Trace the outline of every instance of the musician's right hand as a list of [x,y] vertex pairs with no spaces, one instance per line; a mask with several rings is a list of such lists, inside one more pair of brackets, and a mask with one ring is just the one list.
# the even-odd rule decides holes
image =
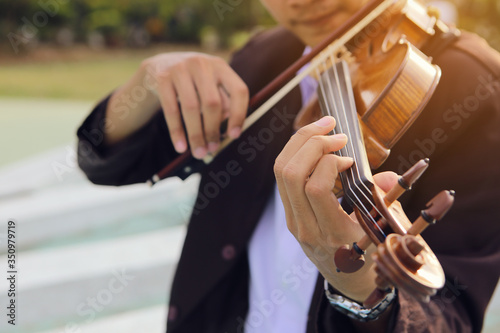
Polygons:
[[[247,86],[222,58],[200,53],[188,52],[177,53],[173,52],[156,55],[143,61],[139,69],[130,80],[113,94],[108,105],[106,116],[112,130],[107,132],[106,139],[108,143],[116,142],[143,126],[156,112],[161,105],[172,141],[177,152],[182,153],[188,148],[188,143],[194,157],[201,159],[208,153],[217,150],[220,140],[220,126],[223,119],[228,118],[227,134],[234,139],[240,135],[243,122],[246,116],[249,94]],[[129,108],[129,112],[123,113],[124,103]],[[147,91],[142,97],[139,91]]]

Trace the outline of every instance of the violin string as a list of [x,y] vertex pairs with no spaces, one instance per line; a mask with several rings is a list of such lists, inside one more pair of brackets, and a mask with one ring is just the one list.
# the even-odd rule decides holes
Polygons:
[[[351,186],[353,185],[369,203],[371,207],[370,208],[375,210],[381,217],[382,215],[372,200],[374,196],[372,192],[361,179],[361,175],[358,166],[354,165],[351,169],[352,179]],[[335,64],[333,68],[338,96],[338,101],[340,110],[337,114],[342,116],[342,123],[348,124],[347,110],[345,103],[346,98],[345,93],[342,92],[342,85],[347,86],[347,79],[344,73],[342,83],[341,85],[339,72]],[[361,210],[364,214],[379,230],[383,235],[383,232],[368,209],[358,197],[358,208],[363,208]],[[348,140],[347,149],[351,151],[351,156],[357,161],[359,161],[358,152],[354,147],[354,143],[353,140]],[[351,104],[350,96],[347,96],[351,108],[350,111],[356,110],[355,105]],[[353,138],[350,126],[347,126],[347,131],[348,137]],[[368,197],[361,187],[357,184],[361,183],[361,184],[372,197]],[[331,90],[334,90],[330,83]],[[342,67],[343,73],[345,68]],[[353,180],[357,177],[357,181]],[[334,62],[332,57],[331,61]],[[331,80],[327,81],[331,83]]]
[[[338,98],[339,107],[340,109],[338,113],[342,116],[343,120],[346,124],[348,123],[347,114],[347,109],[344,102],[345,102],[346,97],[342,91],[339,73],[336,65],[334,65],[333,68],[337,91],[339,99]],[[354,165],[353,169],[356,174],[353,173],[353,183],[356,188],[362,193],[365,198],[369,202],[374,206],[373,202],[371,202],[370,198],[366,196],[365,192],[359,187],[358,183],[361,183],[368,193],[372,195],[371,190],[361,181],[361,175],[357,166],[358,165]],[[359,161],[353,140],[348,140],[347,147],[348,150],[351,149],[351,155],[355,161]],[[348,125],[347,129],[349,138],[353,138],[354,136],[351,131],[351,127]],[[334,98],[333,93],[333,87],[330,85],[332,92],[332,98]],[[356,110],[351,104],[351,110]],[[354,181],[356,175],[358,182]],[[333,56],[331,56],[331,60],[333,63]],[[345,82],[345,75],[344,80]]]
[[[342,85],[340,81],[340,77],[338,73],[337,66],[334,66],[337,86],[339,91],[340,101],[342,108],[343,115],[347,120],[347,112],[356,112],[356,108],[352,94],[352,89],[348,90],[353,86],[347,69],[342,64],[338,64],[342,67]],[[357,174],[358,182],[354,182],[354,186],[358,189],[367,200],[372,208],[379,216],[383,216],[376,205],[373,199],[373,192],[361,179],[360,169],[356,166],[354,169]],[[372,214],[362,203],[365,215],[374,225],[385,238],[386,236],[381,228],[374,218]],[[357,153],[363,153],[354,149],[354,141],[349,140],[354,157]],[[360,184],[372,197],[368,197],[358,184]],[[346,100],[349,105],[349,109],[345,107]],[[362,132],[359,132],[359,136],[361,136]],[[344,94],[342,88],[345,88]],[[358,121],[356,118],[354,121]]]
[[[343,97],[340,100],[343,106],[342,110],[347,118],[347,116],[348,109],[350,112],[355,112],[355,120],[353,121],[358,121],[357,117],[356,106],[354,100],[354,96],[352,96],[352,84],[350,76],[348,71],[349,69],[342,65],[343,79],[341,86],[340,79],[337,73],[337,84],[339,88],[339,95]],[[371,197],[365,197],[370,203],[373,209],[382,217],[382,214],[377,207],[373,199],[373,193],[371,189],[367,186],[365,182],[359,182],[366,191],[370,193]],[[357,175],[359,181],[361,178],[360,169],[356,168]],[[345,89],[345,96],[340,92],[342,86]],[[344,106],[346,99],[349,104],[349,109]],[[358,134],[362,141],[362,134],[359,127]],[[351,147],[355,146],[351,139]],[[357,151],[353,148],[353,154]],[[366,193],[364,192],[358,187],[362,193]],[[358,183],[355,183],[357,187]],[[358,152],[362,154],[359,150]]]
[[[346,171],[346,181],[350,191],[345,191],[351,196],[351,200],[358,208],[360,212],[365,218],[365,220],[369,221],[374,224],[377,224],[370,213],[369,215],[369,209],[364,205],[362,199],[358,196],[360,194],[369,200],[366,196],[366,194],[361,191],[357,184],[355,179],[356,177],[355,172],[359,172],[358,167],[354,164],[350,171]],[[338,119],[339,132],[347,134],[350,137],[352,137],[349,125],[345,129],[343,124],[347,124],[346,113],[339,110],[336,104],[333,105],[337,111],[335,114]],[[349,144],[346,145],[345,149],[347,154],[345,155],[352,157],[356,160],[356,153],[353,147],[351,140],[349,140]],[[333,79],[330,73],[328,73],[329,79],[328,77],[327,84],[329,89],[332,95],[333,93],[333,87],[330,85]],[[334,66],[335,75],[338,76],[338,74],[336,70]],[[336,100],[333,95],[331,100],[335,101]],[[341,152],[341,156],[343,156],[342,149]],[[338,88],[338,82],[336,79]]]
[[[370,198],[366,196],[366,195],[354,180],[355,176],[354,172],[356,172],[359,180],[361,178],[359,170],[356,166],[352,166],[356,171],[347,172],[346,178],[350,193],[350,194],[356,198],[350,198],[352,202],[356,205],[364,217],[377,227],[381,233],[385,236],[379,225],[378,225],[367,207],[363,204],[353,186],[358,190],[378,213],[382,216]],[[339,133],[345,133],[351,137],[352,135],[349,126],[345,129],[343,128],[343,124],[347,119],[347,113],[342,92],[341,90],[339,74],[335,65],[332,66],[334,72],[337,90],[339,97],[338,99],[341,104],[340,108],[344,112],[340,112],[336,103],[324,103],[328,110],[329,114],[334,114],[339,118],[337,123],[339,128]],[[328,67],[325,62],[323,66],[329,77],[327,81],[328,85],[328,90],[333,102],[336,100],[334,90],[331,84],[332,80],[331,73],[327,68]],[[357,155],[352,141],[350,139],[348,144],[345,148],[347,155],[352,157],[356,160]],[[326,96],[326,90],[324,82],[320,78],[319,82],[323,95]],[[370,194],[372,194],[369,188],[363,182],[363,185]],[[344,156],[343,149],[338,152],[339,156]],[[331,107],[335,108],[336,113],[332,113]],[[330,59],[333,65],[335,62],[332,56]],[[319,70],[317,69],[317,76],[319,77]],[[349,196],[349,192],[347,190],[345,194]],[[350,107],[354,107],[351,103]]]
[[[328,114],[336,116],[337,124],[333,131],[335,133],[344,133],[348,131],[343,128],[344,119],[341,116],[340,112],[334,112],[331,108],[336,108],[335,103],[329,103],[325,102],[324,105],[328,110]],[[347,196],[351,198],[351,202],[355,203],[359,201],[356,193],[353,188],[353,180],[350,179],[350,175],[351,171],[346,173],[346,178],[349,191],[344,191]],[[324,71],[328,77],[328,88],[329,94],[333,96],[333,87],[331,87],[331,75],[328,70],[328,66],[325,61],[323,64],[324,68]],[[346,144],[346,147],[338,151],[337,154],[340,156],[349,156],[349,148]],[[327,96],[327,90],[325,86],[324,80],[320,79],[319,83],[323,96]],[[336,99],[332,96],[332,102]],[[317,70],[318,78],[319,76],[319,70]],[[346,151],[344,155],[344,150]],[[351,197],[354,196],[355,198]]]
[[[343,113],[339,111],[336,103],[332,103],[336,111],[335,115],[338,119],[337,123],[340,133],[345,133],[348,137],[352,137],[349,126],[347,126],[344,130],[343,126],[347,123],[345,109]],[[356,186],[355,175],[353,169],[357,170],[357,166],[358,165],[354,164],[350,172],[347,172],[346,177],[350,192],[355,195],[357,200],[355,202],[360,201],[356,194],[355,188],[360,189]],[[338,88],[338,74],[335,65],[333,65],[334,74],[337,77],[333,78],[332,77],[331,71],[327,71],[328,78],[327,83],[329,92],[333,101],[337,100],[334,95],[334,89],[331,83],[333,79],[335,79]],[[356,154],[352,146],[351,140],[349,140],[345,147],[346,155],[352,157],[356,161]],[[341,153],[344,150],[340,150]]]

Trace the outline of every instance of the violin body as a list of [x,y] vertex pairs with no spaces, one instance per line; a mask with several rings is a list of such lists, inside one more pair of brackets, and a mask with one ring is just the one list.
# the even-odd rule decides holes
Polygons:
[[[349,66],[352,78],[352,83],[359,121],[363,135],[363,139],[371,169],[378,169],[390,155],[390,150],[404,134],[417,118],[430,99],[438,84],[441,74],[440,68],[430,62],[429,58],[406,40],[402,38],[397,44],[393,45],[391,49],[375,57],[370,58],[361,63],[351,62]],[[310,103],[300,112],[295,121],[295,127],[299,128],[317,119],[322,115],[316,95]],[[342,196],[343,191],[339,180],[334,191],[338,197]]]
[[[425,9],[421,4],[413,0],[397,1],[394,6],[403,8],[394,14],[394,8],[388,11],[387,17],[375,20],[345,45],[345,49],[340,50],[336,57],[346,59],[349,65],[357,109],[370,164],[373,170],[379,168],[390,154],[390,150],[412,124],[430,99],[438,84],[441,74],[439,67],[431,63],[431,59],[421,52],[415,44],[422,46],[435,32],[436,18],[425,15]],[[299,128],[318,118],[321,114],[317,101],[313,100],[299,114],[294,127]],[[359,36],[375,35],[370,39]]]
[[[430,63],[427,57],[414,46],[407,41],[402,39],[399,43],[394,45],[384,56],[374,57],[357,67],[357,73],[353,86],[357,108],[364,126],[368,127],[376,136],[380,144],[387,148],[392,148],[418,116],[429,100],[438,84],[441,73],[440,68]],[[382,163],[378,163],[372,167],[376,168]]]

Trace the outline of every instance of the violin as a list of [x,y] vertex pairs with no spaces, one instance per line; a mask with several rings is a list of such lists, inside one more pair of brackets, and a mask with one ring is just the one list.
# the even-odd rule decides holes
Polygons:
[[[401,15],[394,15],[371,22],[342,48],[322,59],[312,75],[317,79],[319,86],[316,99],[300,112],[296,120],[298,124],[311,113],[316,116],[319,103],[322,115],[331,115],[338,121],[333,133],[345,133],[349,139],[347,145],[335,154],[353,158],[354,163],[352,167],[339,175],[341,186],[337,184],[334,190],[338,196],[342,195],[351,205],[366,235],[352,246],[344,245],[336,251],[334,259],[338,272],[351,273],[360,269],[365,263],[366,250],[372,242],[378,248],[372,256],[377,274],[377,287],[362,304],[367,308],[372,308],[382,301],[393,286],[404,291],[421,301],[426,302],[445,284],[445,276],[439,261],[420,235],[425,228],[443,217],[453,204],[454,191],[443,191],[431,200],[414,223],[409,221],[399,205],[391,205],[399,195],[410,187],[427,168],[428,160],[422,160],[406,173],[392,192],[385,195],[376,187],[370,171],[379,167],[389,155],[390,150],[416,119],[435,91],[442,72],[416,45],[423,47],[437,29],[443,29],[435,16],[425,15],[424,7],[415,1],[406,1],[401,9]],[[375,25],[380,33],[372,38],[362,38],[375,30]],[[383,19],[386,23],[385,27],[381,25]],[[388,8],[386,14],[395,8]]]
[[[390,150],[415,120],[429,100],[439,81],[441,71],[421,50],[426,48],[436,33],[447,33],[447,27],[437,19],[437,15],[415,0],[372,0],[360,11],[308,54],[297,61],[250,100],[250,108],[260,105],[245,121],[242,131],[247,129],[299,83],[307,74],[315,77],[319,84],[317,101],[301,112],[298,120],[323,115],[333,115],[337,121],[336,132],[348,135],[348,145],[337,153],[341,156],[351,156],[354,160],[353,167],[340,174],[340,184],[334,191],[341,194],[352,204],[356,216],[366,235],[360,241],[340,247],[334,256],[338,272],[347,274],[359,270],[365,263],[364,256],[370,244],[377,245],[377,252],[372,256],[378,273],[377,288],[363,304],[369,308],[382,300],[390,288],[394,287],[405,290],[419,300],[426,301],[440,288],[444,286],[444,273],[439,262],[420,234],[428,225],[436,222],[449,210],[453,202],[454,191],[443,191],[430,201],[417,221],[410,223],[400,206],[391,204],[424,172],[428,161],[422,161],[402,176],[398,186],[386,194],[376,187],[370,171],[380,166],[390,154]],[[187,151],[151,178],[148,183],[153,184],[166,177],[177,175],[183,179],[196,171],[191,162],[191,153]],[[224,138],[219,147],[219,152],[232,142],[231,138]],[[296,73],[308,62],[306,70]],[[265,100],[279,86],[283,87]],[[208,164],[214,156],[203,159]]]
[[375,263],[375,270],[378,274],[376,281],[377,287],[364,302],[365,308],[372,308],[382,301],[393,286],[405,291],[420,301],[427,302],[436,291],[444,286],[445,276],[439,261],[420,235],[427,226],[442,218],[451,207],[454,197],[454,191],[443,191],[431,200],[417,221],[411,224],[399,205],[391,205],[399,195],[410,187],[427,168],[428,160],[421,160],[401,177],[398,185],[384,196],[380,189],[374,183],[371,172],[371,168],[363,141],[360,117],[357,112],[349,69],[346,62],[342,60],[329,67],[319,77],[318,97],[323,115],[333,116],[337,121],[333,133],[345,133],[348,138],[347,145],[334,154],[353,158],[354,162],[353,166],[340,174],[344,197],[352,206],[356,216],[366,235],[351,246],[343,245],[336,251],[334,259],[338,272],[349,273],[355,272],[364,266],[366,250],[372,242],[377,246],[377,250],[372,257]]
[[[372,256],[377,274],[377,287],[363,303],[366,308],[372,308],[382,301],[393,286],[404,291],[421,301],[426,302],[445,284],[444,271],[433,252],[420,235],[427,226],[442,218],[451,207],[454,199],[454,191],[443,191],[431,200],[414,223],[409,221],[399,205],[391,205],[399,195],[410,187],[427,168],[428,160],[421,161],[405,174],[392,192],[385,195],[375,186],[370,169],[376,169],[386,160],[393,146],[413,123],[429,100],[437,86],[441,75],[440,69],[431,63],[430,59],[413,44],[423,47],[432,34],[439,21],[433,16],[415,16],[408,13],[422,13],[424,6],[414,1],[407,1],[400,14],[389,17],[385,27],[374,21],[336,52],[329,52],[329,56],[324,58],[313,74],[319,82],[317,97],[295,120],[299,123],[309,113],[317,114],[318,100],[322,115],[331,115],[338,121],[333,133],[345,133],[349,139],[347,145],[335,154],[353,158],[355,164],[339,176],[341,186],[337,185],[334,191],[338,195],[342,195],[351,205],[366,235],[352,246],[344,245],[336,251],[334,259],[338,272],[351,273],[360,269],[365,263],[364,254],[371,243],[377,245],[377,250]],[[381,33],[370,39],[360,37],[369,33],[377,23]]]

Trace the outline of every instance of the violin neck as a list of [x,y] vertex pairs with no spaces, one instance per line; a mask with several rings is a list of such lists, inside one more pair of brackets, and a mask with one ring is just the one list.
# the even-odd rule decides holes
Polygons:
[[353,158],[354,162],[353,166],[344,172],[340,173],[344,194],[350,204],[360,208],[370,206],[370,202],[372,195],[373,183],[371,171],[367,156],[362,134],[358,119],[353,92],[350,74],[347,64],[342,60],[323,72],[320,76],[318,90],[318,97],[323,115],[333,116],[336,120],[336,125],[332,134],[339,133],[343,133],[348,136],[348,141],[345,147],[334,153],[340,156],[347,156]]

